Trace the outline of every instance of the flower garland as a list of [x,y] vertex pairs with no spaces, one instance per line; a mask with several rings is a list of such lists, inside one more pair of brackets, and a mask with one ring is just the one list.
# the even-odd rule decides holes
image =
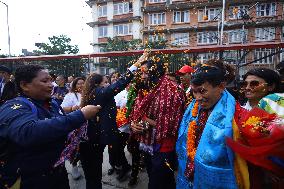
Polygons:
[[[187,154],[191,162],[193,163],[196,152],[196,135],[197,125],[196,120],[190,121],[187,135]],[[198,114],[198,103],[196,102],[192,110],[191,114],[193,118],[196,118]]]
[[126,115],[127,110],[125,106],[124,108],[117,109],[117,113],[116,118],[117,127],[119,128],[124,125],[128,122],[128,118],[127,120]]

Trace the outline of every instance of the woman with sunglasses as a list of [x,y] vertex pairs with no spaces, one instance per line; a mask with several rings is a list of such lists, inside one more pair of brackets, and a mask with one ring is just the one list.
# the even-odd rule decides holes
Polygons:
[[247,99],[247,101],[243,108],[250,110],[255,107],[257,107],[260,100],[267,95],[273,93],[277,92],[279,89],[280,81],[280,77],[278,73],[273,70],[265,68],[257,68],[255,69],[249,70],[243,77],[243,81],[241,84],[241,91],[245,93],[244,94]]

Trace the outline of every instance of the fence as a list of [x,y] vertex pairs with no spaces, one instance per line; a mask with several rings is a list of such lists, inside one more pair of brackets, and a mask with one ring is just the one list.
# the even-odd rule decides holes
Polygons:
[[[196,64],[202,63],[212,58],[219,58],[224,60],[224,61],[233,65],[237,68],[239,74],[241,75],[253,67],[266,67],[274,69],[279,62],[284,60],[284,42],[275,43],[275,42],[266,43],[241,44],[229,45],[199,46],[199,47],[171,49],[152,49],[152,54],[164,60],[167,64],[171,72],[174,72],[185,64],[194,66]],[[22,57],[0,58],[0,64],[3,64],[9,67],[13,70],[17,67],[23,64],[39,64],[44,66],[52,72],[58,74],[80,76],[85,75],[91,72],[97,72],[103,74],[108,74],[115,70],[120,72],[124,72],[128,66],[127,64],[136,60],[143,52],[143,50],[130,51],[125,52],[117,51],[86,54],[66,55],[56,55],[38,56]]]

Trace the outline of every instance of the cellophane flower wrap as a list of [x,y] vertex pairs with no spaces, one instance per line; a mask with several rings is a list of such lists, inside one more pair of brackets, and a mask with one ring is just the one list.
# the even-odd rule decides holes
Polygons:
[[253,108],[253,109],[242,114],[245,115],[241,120],[238,125],[239,130],[243,139],[237,141],[233,141],[230,137],[226,139],[228,144],[234,152],[238,153],[242,158],[256,165],[266,169],[273,172],[278,176],[283,177],[284,175],[284,123],[283,118],[279,118],[274,114],[270,114],[263,110],[258,108]]

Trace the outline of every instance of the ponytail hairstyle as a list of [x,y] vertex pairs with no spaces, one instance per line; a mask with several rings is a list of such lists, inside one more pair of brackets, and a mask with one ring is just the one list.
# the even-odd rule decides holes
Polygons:
[[90,101],[95,98],[95,91],[99,86],[102,81],[104,76],[103,76],[99,74],[94,73],[87,77],[87,78],[84,84],[84,86],[82,92],[81,107],[83,107],[91,103],[90,102]]
[[225,64],[222,60],[215,59],[211,59],[204,64],[202,64],[197,67],[192,75],[192,78],[191,83],[195,85],[199,86],[205,83],[206,82],[210,83],[214,87],[219,85],[223,82],[227,82],[225,83],[227,84],[233,81],[235,77],[235,72],[234,68],[230,65],[229,64]]

